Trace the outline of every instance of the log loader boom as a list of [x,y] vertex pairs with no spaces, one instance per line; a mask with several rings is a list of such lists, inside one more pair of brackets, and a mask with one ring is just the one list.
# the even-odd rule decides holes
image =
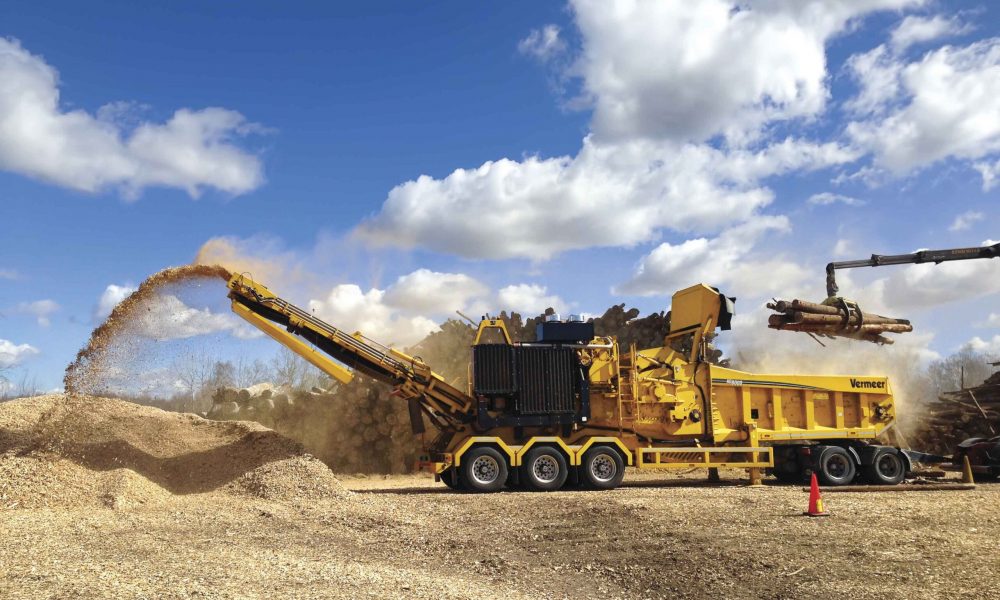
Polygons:
[[989,246],[936,250],[924,250],[909,254],[895,255],[884,255],[872,254],[870,258],[857,260],[833,262],[827,263],[826,272],[827,297],[836,297],[839,290],[835,277],[836,270],[851,268],[930,263],[939,264],[943,262],[963,260],[1000,257],[1000,242]]

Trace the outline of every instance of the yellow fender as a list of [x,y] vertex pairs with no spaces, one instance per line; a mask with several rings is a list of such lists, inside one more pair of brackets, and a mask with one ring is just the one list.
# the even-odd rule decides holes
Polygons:
[[555,443],[563,449],[569,459],[571,467],[579,465],[579,455],[559,437],[551,436],[540,436],[538,437],[533,437],[524,445],[520,447],[516,454],[516,466],[521,466],[523,457],[531,447],[537,443]]
[[615,437],[607,436],[590,437],[578,451],[575,464],[578,465],[582,463],[582,457],[590,447],[596,443],[612,443],[621,449],[626,459],[626,463],[629,467],[633,465],[633,454],[625,445],[621,440]]
[[516,452],[499,437],[489,436],[478,436],[471,437],[454,452],[454,467],[460,466],[462,455],[471,447],[476,444],[488,443],[495,444],[507,455],[511,466],[516,466]]

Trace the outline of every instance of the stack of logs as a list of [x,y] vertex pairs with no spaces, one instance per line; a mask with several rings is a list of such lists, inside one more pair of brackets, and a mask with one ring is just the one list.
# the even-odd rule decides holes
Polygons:
[[908,438],[909,446],[922,451],[945,455],[949,455],[953,453],[957,444],[966,439],[976,437],[990,438],[1000,434],[1000,371],[985,381],[983,385],[965,390],[942,394],[936,401],[925,408],[920,424],[914,434]]
[[880,344],[892,344],[892,340],[885,337],[883,333],[903,333],[912,331],[912,326],[908,320],[891,318],[862,312],[856,304],[831,298],[830,303],[819,304],[796,299],[791,301],[779,300],[767,304],[767,308],[777,312],[769,316],[768,327],[774,329],[805,332],[825,337],[845,337],[874,342]]
[[406,405],[389,396],[390,388],[359,374],[349,385],[336,385],[330,390],[290,391],[263,384],[244,389],[220,388],[213,397],[214,404],[207,418],[219,420],[253,420],[303,444],[305,449],[339,473],[403,473],[412,471],[419,452],[419,445],[411,432]]

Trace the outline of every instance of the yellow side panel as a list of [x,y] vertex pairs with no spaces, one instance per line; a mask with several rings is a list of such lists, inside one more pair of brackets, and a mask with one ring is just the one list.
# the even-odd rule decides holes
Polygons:
[[791,389],[786,389],[782,391],[782,409],[786,427],[806,429],[806,415],[804,394],[803,390]]
[[747,436],[748,432],[755,431],[761,440],[856,438],[872,439],[891,425],[895,418],[894,403],[888,381],[883,377],[859,376],[805,376],[753,374],[712,366],[712,393],[715,406],[713,423],[716,443],[736,441]]
[[758,427],[770,429],[774,429],[773,406],[771,402],[771,395],[772,390],[767,388],[750,388],[751,406],[751,411],[756,411]]
[[836,427],[834,412],[834,402],[830,393],[822,392],[816,392],[812,394],[813,398],[813,408],[815,424],[816,427],[825,427],[832,428]]
[[728,386],[715,386],[713,390],[716,413],[719,418],[714,422],[714,431],[716,440],[724,440],[732,433],[739,429],[742,418],[742,400],[740,388]]
[[850,428],[863,426],[861,418],[861,395],[854,393],[843,393],[843,414],[844,426]]

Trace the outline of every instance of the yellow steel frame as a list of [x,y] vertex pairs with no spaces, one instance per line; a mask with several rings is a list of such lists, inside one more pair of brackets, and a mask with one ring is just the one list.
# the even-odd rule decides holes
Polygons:
[[243,305],[234,301],[231,308],[233,312],[281,344],[285,346],[312,364],[338,381],[344,384],[349,383],[353,378],[353,373],[330,359],[324,354],[302,341],[296,336],[277,326],[272,322],[256,314]]
[[[572,466],[582,465],[582,458],[589,448],[596,444],[613,444],[621,450],[629,466],[635,466],[641,469],[668,469],[715,468],[725,467],[753,469],[770,468],[774,466],[773,448],[768,446],[715,447],[654,447],[638,448],[633,452],[618,438],[611,436],[596,436],[588,438],[583,445],[570,445],[557,436],[539,436],[530,438],[524,445],[509,445],[500,438],[493,436],[475,436],[467,439],[452,453],[448,454],[445,462],[434,464],[434,474],[440,474],[451,466],[460,467],[462,456],[475,444],[494,444],[507,455],[511,468],[523,465],[523,457],[531,447],[539,443],[556,444],[568,454]],[[713,454],[750,454],[753,458],[749,460],[727,461],[714,461]],[[700,460],[664,461],[672,455],[686,455],[698,454]]]
[[482,336],[484,331],[488,329],[499,329],[508,345],[512,344],[512,339],[507,329],[503,320],[499,319],[484,319],[479,324],[473,344],[474,345],[478,345]]
[[[570,457],[571,466],[579,466],[585,453],[595,444],[611,444],[620,449],[626,460],[627,465],[642,468],[678,468],[706,467],[764,468],[773,467],[773,448],[764,446],[718,447],[653,447],[641,448],[631,451],[621,439],[611,436],[596,436],[588,438],[582,445],[570,445],[558,436],[541,436],[531,437],[524,445],[509,445],[500,438],[493,436],[477,436],[466,439],[460,447],[450,454],[451,462],[438,463],[437,473],[452,465],[457,466],[461,465],[461,458],[473,445],[487,443],[496,445],[507,455],[512,467],[522,466],[524,455],[536,444],[556,444]],[[711,460],[713,454],[722,453],[746,453],[754,455],[754,460],[718,462]],[[702,458],[698,461],[672,462],[663,462],[663,456],[673,454],[699,454]]]
[[580,456],[576,449],[580,447],[572,447],[566,444],[561,438],[554,436],[538,436],[532,438],[518,449],[516,453],[516,462],[513,466],[521,466],[524,456],[532,446],[538,443],[546,443],[550,444],[554,443],[564,450],[568,457],[572,466],[576,466],[580,464]]
[[453,462],[455,467],[460,466],[462,456],[469,448],[475,444],[496,444],[507,455],[512,466],[516,466],[517,455],[515,447],[512,447],[505,443],[500,437],[492,436],[474,436],[467,439],[453,454]]
[[582,464],[582,457],[592,445],[599,443],[610,443],[616,445],[624,454],[628,466],[633,466],[633,454],[623,442],[619,438],[608,436],[596,436],[588,439],[578,450],[575,465]]
[[[766,468],[773,467],[773,449],[769,447],[752,446],[750,447],[660,447],[640,448],[636,449],[637,467],[641,469],[676,469],[729,467],[738,468]],[[746,453],[754,455],[754,459],[750,461],[718,462],[711,460],[712,455],[720,453]],[[663,462],[664,455],[671,454],[701,454],[701,461],[689,461]],[[645,454],[653,454],[651,461]],[[760,454],[766,455],[765,459],[761,460]]]

